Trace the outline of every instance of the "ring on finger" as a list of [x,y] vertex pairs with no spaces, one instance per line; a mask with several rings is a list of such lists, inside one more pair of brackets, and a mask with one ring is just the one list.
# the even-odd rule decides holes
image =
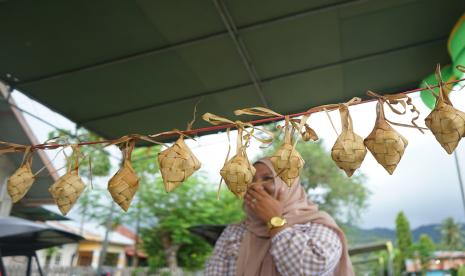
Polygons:
[[252,200],[253,203],[256,203],[257,201],[256,197],[255,199],[254,197]]

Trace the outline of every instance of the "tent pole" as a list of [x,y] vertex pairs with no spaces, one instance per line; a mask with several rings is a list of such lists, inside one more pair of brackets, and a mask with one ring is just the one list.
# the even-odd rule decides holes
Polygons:
[[27,267],[26,276],[30,276],[31,274],[32,257],[32,254],[29,254],[28,256]]
[[6,271],[4,266],[3,259],[1,251],[1,248],[0,250],[0,276],[6,276]]
[[38,269],[39,275],[42,276],[43,276],[43,274],[38,258],[36,252],[34,252],[34,258],[35,258]]

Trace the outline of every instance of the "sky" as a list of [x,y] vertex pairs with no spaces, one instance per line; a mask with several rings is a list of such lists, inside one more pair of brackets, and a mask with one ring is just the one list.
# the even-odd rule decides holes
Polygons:
[[[457,171],[453,155],[448,155],[428,130],[424,135],[415,129],[395,127],[409,142],[408,146],[401,161],[393,175],[389,175],[375,160],[372,155],[368,153],[359,171],[366,176],[366,185],[371,192],[368,202],[368,207],[362,214],[357,224],[364,228],[384,227],[393,228],[396,215],[401,210],[405,212],[413,228],[423,225],[434,223],[439,223],[445,218],[450,216],[459,221],[465,222],[465,213],[461,197]],[[225,134],[212,134],[187,143],[202,164],[201,172],[208,177],[213,185],[218,185],[220,179],[219,172],[224,162],[228,147],[228,141]],[[75,124],[61,115],[50,110],[19,92],[15,91],[12,95],[18,106],[51,123],[57,127],[74,130]],[[374,102],[350,107],[350,111],[354,124],[354,132],[365,138],[372,130],[376,116]],[[323,140],[325,148],[329,151],[336,140],[337,136],[325,113],[318,113],[310,115],[309,124]],[[40,142],[47,140],[48,134],[54,128],[28,115],[23,114]],[[421,113],[418,123],[424,126],[424,119],[430,111],[421,101],[419,93],[411,94],[414,103]],[[465,110],[465,89],[451,93],[451,100],[458,109]],[[456,150],[462,175],[465,171],[465,144],[463,140]],[[253,141],[247,153],[251,159],[260,154],[260,144]],[[387,118],[397,122],[409,122],[410,116],[399,117],[385,108]],[[340,121],[338,111],[329,113],[337,130],[340,130]],[[55,168],[60,168],[64,163],[64,156],[60,153],[53,161]],[[109,149],[113,156],[119,156],[119,150],[114,146]],[[115,171],[118,164],[117,158],[113,158],[112,162]],[[57,155],[52,151],[47,151],[51,159]],[[109,179],[99,179],[101,186]],[[235,141],[233,137],[231,144],[234,150]],[[61,169],[60,174],[65,173]]]

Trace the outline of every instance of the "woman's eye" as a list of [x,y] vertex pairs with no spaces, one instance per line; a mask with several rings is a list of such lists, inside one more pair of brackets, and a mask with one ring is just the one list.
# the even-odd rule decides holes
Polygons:
[[268,182],[274,180],[274,177],[272,176],[265,176],[260,178],[255,178],[251,181],[256,182]]

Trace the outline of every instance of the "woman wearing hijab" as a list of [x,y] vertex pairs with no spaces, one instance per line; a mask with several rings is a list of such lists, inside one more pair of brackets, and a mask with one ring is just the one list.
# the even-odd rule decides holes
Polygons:
[[242,223],[229,225],[223,232],[216,243],[214,251],[206,265],[205,276],[273,276],[277,275],[288,276],[302,275],[347,276],[353,276],[354,274],[348,254],[345,238],[342,231],[328,214],[318,210],[318,206],[309,201],[305,192],[298,180],[290,188],[277,176],[269,159],[265,158],[255,162],[256,173],[253,181],[245,197],[244,209],[246,213],[246,218]]

